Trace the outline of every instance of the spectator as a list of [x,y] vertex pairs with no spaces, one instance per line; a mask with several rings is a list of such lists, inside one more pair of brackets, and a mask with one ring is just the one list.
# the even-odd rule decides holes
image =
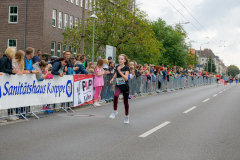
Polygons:
[[55,75],[60,75],[58,76],[63,77],[66,73],[64,71],[65,66],[69,63],[67,59],[65,58],[58,58],[53,64],[52,70],[52,74]]
[[85,63],[85,54],[81,54],[79,57],[79,60],[81,61],[78,61],[74,64],[78,66],[76,67],[79,68],[75,71],[76,73],[77,74],[87,74],[90,72],[86,71],[86,70],[84,66],[83,65],[84,61]]
[[79,62],[78,58],[77,57],[74,57],[73,61],[72,59],[72,62],[75,68],[77,65],[76,61],[77,62]]
[[[37,74],[36,77],[38,81],[42,81],[47,78],[47,75],[48,77],[51,73],[51,71],[47,71],[46,69],[48,65],[48,63],[47,63],[43,60],[40,61],[42,62],[38,62],[34,64],[33,63],[33,68],[40,71],[40,74]],[[42,74],[45,73],[46,72],[46,74]]]
[[5,52],[5,53],[1,59],[0,60],[0,72],[11,74],[16,74],[21,75],[22,73],[22,71],[21,70],[13,69],[12,66],[12,59],[14,56],[16,52],[16,49],[11,47],[8,47]]
[[134,67],[134,62],[132,60],[130,63],[130,68],[131,66]]
[[148,64],[144,64],[144,66],[143,70],[147,69],[145,68],[148,67]]
[[33,57],[33,63],[36,63],[41,61],[41,58],[40,58],[42,54],[40,50],[38,50],[37,53],[37,55]]
[[64,54],[64,59],[65,57],[68,61],[68,63],[65,67],[64,72],[65,72],[69,75],[75,74],[74,73],[74,71],[76,71],[80,68],[78,67],[74,67],[70,59],[71,54],[70,51],[66,51]]
[[103,68],[103,59],[99,59],[97,63],[97,66],[95,68],[94,77],[95,75],[94,80],[95,93],[94,96],[94,104],[92,104],[96,107],[101,105],[98,103],[99,97],[99,95],[101,91],[102,87],[104,84],[104,82],[103,75],[107,73],[103,70],[102,66]]
[[107,59],[103,59],[103,68],[106,72],[109,68],[109,63]]
[[27,47],[25,51],[25,70],[27,70],[31,73],[36,74],[40,74],[40,71],[38,70],[34,70],[33,65],[32,67],[33,63],[32,58],[33,58],[34,52],[34,48],[30,47]]
[[135,71],[134,66],[130,66],[130,70],[129,79],[133,79],[135,76]]
[[109,56],[108,59],[108,63],[112,62],[113,61],[111,56]]
[[87,68],[86,69],[87,72],[88,70],[89,74],[94,74],[94,62],[90,62]]
[[[44,75],[49,74],[47,73],[52,71],[52,65],[50,64],[48,64],[45,69]],[[47,75],[48,76],[44,79],[53,79],[53,75],[51,74]]]
[[12,61],[12,65],[13,69],[15,69],[19,70],[24,74],[30,74],[30,71],[26,70],[24,70],[25,66],[24,60],[25,62],[25,56],[24,58],[25,54],[24,51],[20,50],[15,54],[15,56]]

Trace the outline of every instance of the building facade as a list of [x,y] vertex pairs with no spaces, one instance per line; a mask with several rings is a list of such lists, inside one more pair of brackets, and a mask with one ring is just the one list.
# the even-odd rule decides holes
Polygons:
[[[78,51],[70,46],[62,45],[64,28],[67,27],[71,27],[79,22],[81,22],[83,5],[83,0],[17,0],[0,0],[0,17],[1,21],[0,30],[1,35],[0,48],[0,52],[3,53],[7,47],[14,47],[18,50],[25,50],[26,47],[32,47],[36,50],[40,50],[44,53],[48,53],[52,55],[62,56],[65,50],[70,50],[74,52]],[[86,0],[86,14],[85,12],[86,17],[90,16],[87,14],[91,8],[92,0]]]
[[[32,47],[36,50],[40,50],[44,53],[46,53],[60,57],[66,50],[70,50],[72,53],[76,53],[80,51],[80,48],[73,48],[62,43],[64,36],[61,34],[64,32],[64,28],[71,27],[71,28],[81,22],[82,17],[83,7],[85,7],[85,18],[87,18],[91,15],[87,14],[92,10],[92,6],[93,0],[85,0],[85,6],[83,6],[83,0],[0,0],[0,18],[1,22],[0,29],[1,38],[0,45],[0,54],[4,52],[7,47],[13,47],[19,50],[25,50],[26,47]],[[132,10],[135,4],[135,0],[132,0],[131,6]],[[114,3],[114,0],[110,1]]]

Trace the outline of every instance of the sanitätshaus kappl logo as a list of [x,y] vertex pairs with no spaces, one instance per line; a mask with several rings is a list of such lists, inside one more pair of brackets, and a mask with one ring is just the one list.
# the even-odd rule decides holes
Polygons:
[[72,93],[72,81],[70,80],[69,79],[66,85],[66,93],[68,97],[71,97]]

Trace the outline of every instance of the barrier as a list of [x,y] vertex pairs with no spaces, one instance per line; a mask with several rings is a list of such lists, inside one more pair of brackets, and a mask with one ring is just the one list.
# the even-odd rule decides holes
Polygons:
[[[0,77],[0,118],[8,118],[12,116],[16,116],[27,119],[31,114],[38,118],[40,118],[35,114],[42,112],[48,113],[52,111],[63,111],[67,112],[70,110],[74,112],[71,108],[93,103],[94,87],[93,88],[94,75],[70,75],[62,77],[56,76],[51,80],[37,81],[35,75],[14,75],[2,74]],[[216,80],[215,78],[192,76],[188,76],[184,77],[180,76],[171,76],[169,77],[160,75],[156,76],[148,76],[144,76],[134,77],[129,80],[130,94],[130,98],[138,96],[143,96],[149,94],[154,94],[164,92],[169,92],[181,89],[198,86],[209,84],[215,84]],[[104,85],[100,94],[100,101],[109,102],[113,100],[116,81],[110,84],[113,74],[104,75]]]

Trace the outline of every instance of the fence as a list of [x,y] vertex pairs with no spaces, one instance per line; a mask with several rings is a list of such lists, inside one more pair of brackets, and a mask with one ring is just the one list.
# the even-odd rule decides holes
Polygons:
[[[77,107],[86,104],[92,104],[94,91],[93,86],[93,75],[83,75],[65,76],[65,78],[54,76],[53,80],[45,80],[42,82],[37,82],[35,75],[25,75],[20,76],[16,75],[10,75],[3,74],[0,78],[0,119],[7,118],[11,119],[11,118],[16,116],[28,120],[28,117],[32,115],[38,118],[37,113],[50,113],[62,111],[66,112],[70,109],[73,113],[72,107]],[[133,79],[129,79],[130,94],[130,98],[138,96],[143,96],[149,94],[154,94],[162,92],[169,92],[181,89],[198,86],[212,84],[216,84],[216,79],[214,78],[192,76],[181,77],[169,76],[148,76],[144,76],[134,77]],[[100,100],[102,101],[109,102],[113,100],[114,92],[116,81],[110,84],[110,81],[114,75],[110,74],[104,76],[104,85],[100,94]]]

